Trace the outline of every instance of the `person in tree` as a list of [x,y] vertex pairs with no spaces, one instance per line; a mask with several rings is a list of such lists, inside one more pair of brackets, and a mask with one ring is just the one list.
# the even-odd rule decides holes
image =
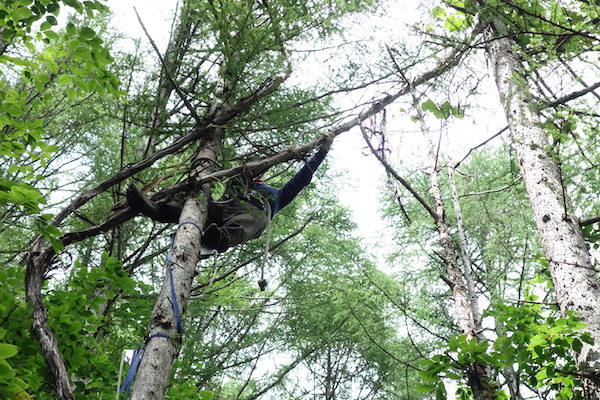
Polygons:
[[[324,135],[319,149],[307,163],[280,189],[276,189],[257,179],[252,180],[246,187],[234,188],[234,194],[225,194],[219,201],[211,201],[209,196],[207,221],[204,227],[202,235],[202,245],[207,248],[216,250],[221,253],[244,242],[259,237],[266,227],[270,219],[279,211],[286,206],[311,182],[313,175],[324,159],[330,148],[333,138],[333,134]],[[127,198],[130,208],[147,216],[159,222],[172,223],[178,223],[182,208],[182,204],[175,201],[159,203],[151,200],[141,192],[134,184],[127,189]]]

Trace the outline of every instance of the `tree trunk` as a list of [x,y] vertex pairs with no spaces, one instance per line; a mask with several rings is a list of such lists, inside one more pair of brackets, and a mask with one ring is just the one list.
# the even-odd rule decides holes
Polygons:
[[[143,356],[140,363],[131,396],[131,400],[157,400],[164,399],[171,374],[172,366],[177,356],[182,333],[178,329],[192,286],[193,279],[196,275],[196,266],[199,260],[199,254],[201,243],[201,232],[200,227],[204,226],[207,211],[206,206],[206,200],[202,202],[195,198],[189,198],[185,203],[180,219],[180,223],[173,241],[170,267],[171,271],[167,268],[161,289],[153,310]],[[210,139],[203,142],[195,163],[198,178],[209,173],[217,162],[215,148],[220,148],[220,142],[222,138],[220,130],[216,130],[215,135]],[[175,303],[179,308],[179,317],[175,313]],[[177,302],[172,297],[172,288],[172,284]]]
[[[465,277],[459,265],[457,250],[450,233],[450,228],[446,218],[445,206],[439,176],[438,155],[430,136],[429,130],[425,124],[421,109],[416,106],[422,131],[429,141],[429,155],[434,164],[430,174],[431,186],[431,192],[435,203],[436,225],[446,270],[446,275],[444,279],[451,289],[455,315],[461,334],[466,335],[468,341],[474,338],[478,341],[485,340],[481,336],[481,330],[475,327],[480,323],[480,310],[473,307],[477,305],[476,297],[474,300],[474,290],[469,290]],[[494,400],[496,396],[489,368],[483,364],[475,362],[470,365],[464,366],[468,385],[472,391],[475,400]]]
[[325,387],[325,400],[335,400],[335,392],[333,388],[334,385],[333,368],[331,356],[331,349],[328,347],[326,356]]
[[473,278],[472,265],[468,252],[468,244],[466,235],[463,224],[462,211],[454,177],[454,170],[451,166],[448,172],[454,206],[457,229],[458,233],[460,252],[464,268],[464,274],[468,295],[470,301],[473,319],[473,327],[477,336],[482,330],[482,318],[481,311],[478,300],[478,296],[475,289],[475,283]]
[[597,274],[592,265],[591,258],[576,217],[569,208],[569,201],[562,180],[560,166],[550,151],[550,143],[542,127],[540,117],[534,110],[535,104],[523,79],[523,65],[504,26],[499,21],[491,21],[488,33],[487,50],[493,67],[500,98],[510,127],[512,144],[517,153],[521,171],[533,211],[544,252],[549,264],[559,306],[563,315],[568,311],[572,311],[588,325],[585,329],[596,340],[594,345],[584,344],[583,348],[575,357],[578,368],[583,377],[583,383],[586,399],[600,400],[600,317],[600,288]]
[[26,297],[27,301],[31,303],[32,307],[32,317],[33,319],[32,328],[40,344],[42,353],[54,385],[55,392],[58,400],[74,400],[75,398],[72,385],[67,371],[64,358],[58,349],[58,345],[57,340],[48,323],[48,315],[47,310],[43,301],[42,289],[47,271],[46,266],[50,264],[52,253],[42,250],[44,242],[40,235],[34,242],[26,256],[26,273],[25,277]]

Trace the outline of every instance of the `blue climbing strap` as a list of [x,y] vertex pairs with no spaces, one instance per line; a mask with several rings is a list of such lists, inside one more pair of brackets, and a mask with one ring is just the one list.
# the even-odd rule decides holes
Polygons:
[[[132,358],[129,369],[118,393],[125,393],[126,398],[128,398],[139,365],[144,352],[144,346],[149,340],[156,337],[160,337],[168,339],[173,339],[168,334],[158,333],[147,337],[143,344],[139,348],[135,349]],[[169,275],[170,287],[170,296],[176,323],[177,332],[181,335],[183,333],[182,324],[182,320],[179,305],[177,299],[172,269],[173,270],[172,254],[174,243],[174,234],[170,234],[170,246],[167,253],[167,266]],[[200,232],[202,235],[202,230],[195,222],[184,222],[179,225],[179,227],[185,224],[189,224],[195,226]]]
[[174,234],[170,234],[170,247],[167,254],[167,266],[169,275],[170,285],[170,292],[174,315],[176,322],[176,326],[178,334],[182,334],[182,321],[179,307],[176,294],[173,276],[173,268],[172,253],[174,242]]
[[124,381],[118,393],[125,393],[125,397],[128,398],[130,393],[131,387],[133,383],[137,369],[141,360],[141,356],[143,355],[144,348],[144,344],[137,349],[135,349],[131,360],[130,367],[127,373]]
[[121,386],[118,393],[125,393],[125,398],[129,397],[131,388],[140,363],[144,352],[144,348],[146,343],[152,338],[156,337],[160,337],[168,339],[171,339],[170,335],[159,333],[151,336],[147,337],[143,344],[138,348],[134,350],[129,369]]

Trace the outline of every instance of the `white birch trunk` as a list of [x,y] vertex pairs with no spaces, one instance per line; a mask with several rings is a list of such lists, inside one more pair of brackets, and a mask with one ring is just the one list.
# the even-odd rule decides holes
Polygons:
[[[437,156],[434,145],[430,138],[429,130],[425,124],[419,108],[415,107],[420,117],[421,130],[429,140],[429,156],[434,162],[430,177],[431,181],[431,192],[435,202],[436,224],[446,269],[446,275],[445,280],[451,288],[455,315],[461,334],[465,334],[468,340],[474,339],[481,341],[481,330],[476,330],[476,321],[480,319],[480,313],[476,300],[474,301],[472,292],[468,289],[464,274],[460,267],[455,245],[450,232],[450,228],[446,218],[446,214],[441,185],[439,181],[439,170],[437,162]],[[475,400],[494,400],[496,396],[493,381],[488,366],[476,362],[464,367],[468,385],[472,391]],[[476,310],[472,307],[476,305]]]
[[550,145],[546,134],[543,130],[539,115],[533,110],[534,104],[527,87],[519,73],[524,69],[519,57],[513,48],[513,43],[503,35],[503,27],[494,21],[487,47],[494,72],[499,93],[510,127],[512,143],[517,153],[521,171],[529,198],[545,255],[548,260],[559,306],[563,314],[571,309],[588,325],[586,329],[596,341],[595,345],[584,344],[582,351],[575,357],[580,372],[584,378],[584,388],[587,399],[600,399],[600,288],[597,274],[591,263],[591,258],[576,217],[570,212],[568,199],[561,177],[560,167],[549,151]]
[[475,289],[475,282],[473,278],[472,265],[468,252],[468,244],[463,222],[462,211],[458,194],[454,177],[454,169],[450,167],[448,172],[454,206],[456,223],[457,227],[460,251],[463,262],[463,268],[466,285],[471,306],[473,322],[473,327],[477,335],[482,331],[482,318],[481,311],[478,300],[478,296]]

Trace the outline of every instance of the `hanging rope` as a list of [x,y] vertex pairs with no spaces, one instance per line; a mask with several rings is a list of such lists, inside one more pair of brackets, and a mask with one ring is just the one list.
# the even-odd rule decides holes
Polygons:
[[260,278],[258,282],[259,287],[261,291],[265,291],[267,284],[264,275],[265,267],[268,257],[270,241],[271,221],[271,206],[268,200],[263,198],[263,202],[265,206],[266,210],[267,219],[267,223],[265,235],[265,247],[260,267]]

